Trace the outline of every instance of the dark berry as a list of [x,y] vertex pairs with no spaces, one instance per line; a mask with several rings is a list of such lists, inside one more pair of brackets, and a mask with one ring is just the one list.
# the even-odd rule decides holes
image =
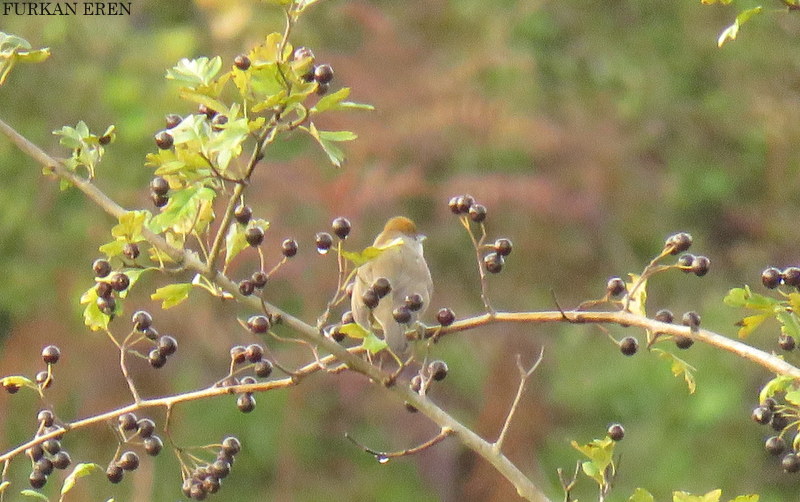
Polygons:
[[98,138],[98,142],[99,144],[104,146],[110,144],[112,137],[111,135],[103,135]]
[[624,337],[620,342],[619,347],[622,354],[627,356],[631,356],[635,354],[638,350],[638,340],[634,337]]
[[26,455],[34,462],[38,461],[44,455],[44,451],[40,443],[25,450]]
[[108,297],[101,297],[97,298],[96,303],[98,308],[102,313],[110,316],[113,315],[116,308],[116,301],[112,295]]
[[349,311],[344,312],[341,318],[341,324],[346,325],[344,324],[349,324],[354,323],[354,319],[352,311],[347,310]]
[[781,465],[784,471],[788,473],[795,473],[800,471],[800,456],[794,453],[788,453],[783,457],[781,461]]
[[238,223],[245,225],[248,224],[252,217],[252,210],[250,206],[244,205],[238,205],[234,211],[234,217]]
[[246,354],[245,356],[246,349],[244,346],[238,345],[231,348],[230,353],[231,359],[234,364],[239,364],[243,363],[246,359]]
[[47,475],[35,469],[30,473],[29,479],[29,483],[32,488],[37,489],[43,488],[47,481]]
[[773,414],[772,410],[765,406],[759,406],[753,409],[751,416],[754,421],[760,424],[765,425],[771,421]]
[[328,83],[317,83],[316,91],[315,89],[316,94],[321,96],[326,94],[329,90],[330,88],[330,84]]
[[701,277],[707,274],[710,268],[710,259],[705,256],[697,256],[694,261],[692,265],[691,272],[695,274],[696,276]]
[[380,299],[376,292],[372,289],[367,289],[362,295],[361,299],[365,306],[370,309],[373,309],[378,306]]
[[245,71],[250,68],[251,62],[249,58],[245,55],[237,55],[234,59],[234,66],[240,70]]
[[152,326],[153,319],[150,313],[141,310],[134,313],[132,317],[132,321],[134,329],[140,332],[144,332],[145,331]]
[[463,195],[458,198],[457,204],[459,212],[463,214],[467,214],[474,203],[475,203],[475,199],[470,195]]
[[140,254],[140,250],[138,244],[134,243],[126,243],[123,248],[123,253],[128,259],[135,260]]
[[773,412],[772,417],[770,421],[770,426],[776,431],[781,431],[785,429],[789,425],[790,421],[788,417],[778,412]]
[[768,453],[775,456],[780,455],[785,452],[786,448],[786,444],[784,439],[779,436],[772,436],[767,439],[765,443],[765,448]]
[[655,315],[654,319],[657,321],[670,324],[674,321],[674,316],[671,310],[663,309],[658,311]]
[[146,338],[153,341],[157,340],[160,335],[156,329],[152,327],[148,327],[143,333]]
[[60,357],[60,350],[57,346],[53,345],[49,345],[44,347],[42,351],[42,357],[43,361],[47,364],[55,364],[59,361]]
[[250,246],[255,247],[259,246],[263,242],[264,238],[264,232],[262,228],[256,226],[248,228],[245,232],[245,236],[246,240]]
[[203,487],[202,482],[196,482],[191,485],[190,492],[190,499],[200,501],[207,499],[207,493]]
[[160,208],[166,206],[169,201],[168,196],[154,193],[151,193],[151,199],[155,207]]
[[174,143],[174,138],[169,132],[165,131],[160,131],[162,132],[157,133],[155,137],[155,141],[158,148],[164,150],[168,149],[172,147]]
[[156,369],[163,367],[167,363],[167,358],[159,349],[154,349],[149,352],[148,356],[148,360],[151,366]]
[[224,439],[222,443],[222,450],[227,457],[233,457],[238,454],[241,450],[241,443],[236,437],[230,436]]
[[137,429],[137,418],[135,414],[130,412],[120,415],[118,418],[119,427],[124,431],[132,431]]
[[206,105],[201,103],[198,107],[198,113],[201,114],[206,115],[207,119],[212,119],[217,113],[216,111],[210,108]]
[[670,236],[666,241],[665,248],[669,248],[669,252],[674,255],[685,251],[689,249],[692,243],[692,235],[682,232]]
[[159,437],[154,435],[150,437],[145,438],[144,443],[144,448],[146,453],[151,456],[157,456],[161,451],[163,447],[163,442]]
[[504,263],[504,257],[495,252],[491,252],[484,257],[484,264],[487,271],[494,274],[498,273],[502,270]]
[[165,118],[165,129],[171,129],[179,125],[182,120],[181,116],[176,114],[168,114]]
[[395,321],[401,324],[408,324],[411,320],[412,315],[410,309],[405,306],[401,306],[393,310],[393,317]]
[[693,339],[689,337],[680,335],[676,335],[674,338],[674,342],[679,349],[687,349],[691,347],[694,343]]
[[784,284],[794,287],[800,287],[800,267],[793,267],[795,266],[785,268],[782,273],[782,277]]
[[487,211],[486,207],[480,204],[473,204],[470,208],[468,213],[471,220],[476,223],[481,223],[485,220],[487,215]]
[[794,337],[790,335],[782,334],[778,336],[778,344],[782,350],[786,351],[790,351],[794,350],[796,346],[796,342]]
[[262,334],[267,332],[270,328],[270,321],[266,316],[262,315],[255,315],[248,318],[247,324],[250,330],[255,334]]
[[219,479],[223,479],[229,475],[231,468],[230,462],[224,459],[217,459],[209,466],[209,470],[211,474]]
[[45,427],[49,427],[53,425],[55,417],[52,411],[48,409],[43,409],[38,412],[37,417],[37,421]]
[[250,393],[245,393],[239,395],[237,399],[237,406],[240,411],[244,413],[248,413],[253,411],[255,407],[255,400],[254,396]]
[[685,312],[682,318],[682,324],[689,327],[693,329],[693,330],[700,326],[701,320],[700,315],[693,311]]
[[380,299],[384,297],[392,290],[389,280],[384,277],[380,277],[373,282],[371,289],[377,294]]
[[423,297],[419,294],[415,293],[407,296],[404,300],[405,305],[410,311],[415,312],[420,310],[423,306]]
[[257,271],[252,274],[251,279],[250,279],[254,286],[259,289],[264,288],[268,280],[268,275],[263,271]]
[[106,474],[107,478],[111,483],[116,484],[122,481],[124,473],[123,469],[113,462],[107,467]]
[[422,387],[422,383],[423,383],[422,377],[418,374],[417,373],[410,381],[409,386],[412,391],[416,393],[419,393]]
[[57,453],[61,450],[61,444],[59,440],[55,439],[48,439],[42,443],[42,447],[46,453],[53,455]]
[[140,463],[138,455],[132,451],[127,451],[122,454],[117,462],[117,465],[124,470],[128,471],[132,471],[137,469]]
[[250,279],[243,279],[239,284],[239,292],[244,296],[249,296],[253,294],[255,290],[255,286]]
[[609,438],[615,441],[619,441],[623,439],[625,432],[623,426],[618,423],[610,425],[607,431]]
[[331,330],[330,335],[331,338],[338,343],[342,342],[345,338],[346,334],[342,332],[339,328],[340,327],[335,327],[335,328]]
[[513,246],[511,240],[505,238],[501,238],[496,240],[493,247],[494,247],[496,253],[504,257],[509,255],[512,251]]
[[761,403],[762,405],[767,407],[771,410],[774,410],[777,405],[777,401],[773,398],[772,397],[768,397]]
[[293,54],[293,60],[300,60],[304,59],[309,58],[313,60],[314,56],[312,50],[306,47],[298,47]]
[[202,485],[205,492],[212,494],[218,492],[220,488],[220,483],[219,479],[213,476],[207,476],[203,481]]
[[282,253],[285,257],[289,258],[294,256],[297,254],[298,248],[297,242],[293,239],[285,239],[282,244]]
[[110,283],[106,282],[98,282],[95,289],[98,296],[102,298],[110,298],[113,294],[113,289]]
[[346,218],[342,217],[338,217],[333,220],[332,225],[332,229],[334,233],[338,238],[342,239],[346,239],[349,234],[351,230],[351,225],[350,221]]
[[254,366],[254,372],[257,377],[262,378],[268,378],[272,374],[273,368],[273,364],[268,360],[262,360],[257,362]]
[[139,436],[143,439],[148,438],[152,436],[155,430],[155,424],[152,419],[146,418],[142,418],[136,422],[136,426]]
[[70,456],[67,451],[62,450],[52,456],[52,463],[55,468],[61,470],[66,469],[70,465],[72,461]]
[[130,279],[126,274],[122,273],[117,273],[112,276],[110,283],[113,289],[118,292],[122,292],[128,288],[130,284]]
[[453,214],[458,214],[460,213],[459,204],[459,197],[457,196],[452,196],[448,202],[448,206]]
[[42,388],[48,388],[52,385],[53,381],[53,376],[46,371],[39,371],[35,376],[35,380],[38,386],[45,386]]
[[608,280],[606,288],[607,294],[612,297],[617,297],[623,294],[626,290],[626,284],[621,278],[617,277],[613,277]]
[[34,463],[34,471],[38,471],[47,476],[51,474],[53,470],[53,464],[51,460],[47,458],[43,457]]
[[107,260],[103,259],[98,259],[94,261],[92,268],[96,277],[101,278],[108,276],[112,269],[111,264]]
[[214,116],[211,122],[212,126],[212,130],[219,131],[223,130],[223,126],[228,123],[228,117],[219,113],[218,115]]
[[428,365],[428,369],[433,380],[437,381],[441,381],[447,376],[448,372],[448,368],[447,364],[443,361],[439,360],[435,360]]
[[315,67],[314,72],[314,79],[320,84],[328,84],[333,80],[334,74],[333,70],[331,66],[326,64],[322,64]]
[[774,267],[769,267],[762,272],[761,279],[764,286],[769,289],[773,289],[778,287],[781,283],[782,279],[782,272]]
[[247,347],[245,352],[245,356],[248,361],[252,363],[256,363],[262,360],[264,353],[263,346],[256,344],[252,344]]
[[437,322],[442,326],[448,326],[452,324],[455,320],[455,315],[453,311],[449,308],[444,307],[440,309],[437,313]]
[[320,254],[324,254],[328,252],[332,245],[333,241],[331,235],[326,232],[321,232],[316,234],[315,239],[316,248]]
[[157,342],[158,350],[165,356],[171,356],[176,352],[177,348],[177,342],[175,338],[168,335],[164,335],[159,338]]
[[691,272],[691,268],[693,265],[696,258],[693,254],[686,253],[680,256],[677,261],[677,265],[681,267],[685,273]]

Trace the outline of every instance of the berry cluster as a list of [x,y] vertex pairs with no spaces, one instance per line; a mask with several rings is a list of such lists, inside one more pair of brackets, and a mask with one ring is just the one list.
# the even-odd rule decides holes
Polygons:
[[800,288],[800,267],[791,266],[781,270],[774,267],[767,267],[762,273],[761,277],[763,285],[769,289],[774,289],[783,284],[791,287]]
[[[242,385],[250,385],[258,382],[254,376],[246,376],[239,379],[233,376],[234,370],[241,371],[251,368],[257,378],[268,378],[273,372],[273,363],[264,358],[264,348],[258,344],[251,344],[246,347],[239,345],[232,347],[230,351],[231,363],[231,375],[222,383],[227,386]],[[237,406],[243,413],[248,413],[254,410],[256,402],[252,392],[244,392],[237,397]],[[264,333],[268,330],[270,322],[266,316],[252,316],[248,321],[248,325],[253,332]]]
[[779,434],[768,437],[765,443],[765,448],[768,453],[775,456],[781,456],[781,465],[784,471],[790,473],[800,472],[800,435],[796,435],[791,442],[783,437],[791,433],[792,425],[796,425],[797,415],[790,407],[780,406],[774,398],[768,398],[753,410],[752,419],[761,425],[768,425]]
[[[412,391],[418,394],[426,394],[432,382],[444,380],[447,376],[449,371],[448,365],[443,360],[435,360],[430,362],[427,366],[422,368],[419,373],[410,380],[409,385]],[[418,411],[412,404],[406,403],[405,405],[407,410],[413,413]]]
[[327,93],[330,87],[330,82],[333,80],[334,74],[332,67],[327,64],[314,64],[315,57],[311,49],[304,47],[299,47],[294,51],[293,56],[294,61],[310,60],[310,68],[301,78],[306,82],[316,82],[317,86],[316,91],[317,95],[323,95]]
[[182,491],[185,496],[192,500],[205,500],[209,494],[214,494],[219,491],[223,479],[229,475],[236,455],[241,451],[241,443],[237,438],[231,436],[224,439],[214,461],[203,465],[196,466],[183,481]]
[[[52,366],[58,362],[60,358],[60,349],[54,345],[48,345],[42,349],[42,358],[48,369],[40,371],[36,374],[35,379],[36,384],[40,392],[50,387],[53,382],[53,371]],[[27,379],[20,377],[20,379],[2,379],[4,389],[10,394],[16,394],[22,386],[21,381],[27,381]]]
[[239,284],[239,290],[242,295],[248,296],[254,293],[256,289],[262,290],[266,285],[269,279],[269,274],[268,274],[262,270],[258,270],[252,274],[250,278],[242,280]]
[[[46,483],[49,475],[56,469],[62,470],[67,468],[72,462],[70,455],[62,446],[59,438],[50,438],[25,450],[32,463],[32,470],[29,477],[29,483],[35,489],[42,488]],[[55,415],[50,409],[41,409],[37,415],[38,429],[37,436],[52,433],[60,429],[55,424]]]
[[[479,203],[470,195],[453,196],[449,201],[448,205],[452,213],[462,217],[462,221],[466,222],[469,220],[482,225],[485,220],[487,215],[487,210],[485,206]],[[505,258],[512,252],[513,244],[508,238],[501,238],[496,240],[493,244],[485,246],[491,251],[483,256],[483,265],[488,272],[495,274],[501,272],[505,262]]]
[[160,335],[156,329],[152,327],[153,321],[152,315],[145,311],[138,311],[133,314],[132,318],[133,328],[135,332],[141,333],[144,337],[153,342],[154,347],[148,354],[147,358],[149,363],[152,367],[157,369],[162,367],[166,364],[168,357],[172,356],[177,350],[177,342],[175,338],[169,335]]
[[693,273],[700,278],[708,273],[710,266],[710,260],[705,256],[696,256],[689,253],[685,253],[678,258],[677,265],[680,269],[687,273]]
[[[117,307],[116,295],[122,293],[127,290],[130,285],[130,278],[123,272],[116,272],[112,274],[113,268],[108,260],[100,258],[94,261],[92,266],[97,282],[95,289],[97,294],[96,304],[101,313],[114,317]],[[132,255],[138,256],[138,246],[132,244],[130,250]]]
[[[129,444],[141,444],[147,454],[154,457],[159,454],[163,448],[163,442],[160,437],[155,434],[155,423],[149,418],[139,418],[132,412],[122,414],[118,418],[117,429],[124,443]],[[116,484],[122,481],[125,471],[132,471],[137,469],[139,465],[139,456],[133,451],[126,451],[117,458],[111,461],[106,470],[106,474],[109,481]]]

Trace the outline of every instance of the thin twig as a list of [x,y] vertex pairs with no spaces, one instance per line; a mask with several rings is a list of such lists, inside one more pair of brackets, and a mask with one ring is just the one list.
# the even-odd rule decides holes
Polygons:
[[357,446],[366,452],[376,457],[379,462],[384,463],[390,459],[416,454],[434,446],[449,436],[453,434],[452,430],[448,428],[442,428],[440,432],[431,439],[415,447],[393,452],[381,452],[371,449],[354,439],[349,433],[345,433],[345,437]]
[[520,377],[520,380],[515,398],[507,415],[500,433],[493,446],[497,451],[501,451],[503,443],[510,426],[511,422],[520,402],[525,389],[526,384],[529,378],[538,367],[543,358],[544,348],[542,347],[538,357],[531,367],[527,370],[524,369],[521,362],[521,357],[518,353],[516,357],[516,362]]

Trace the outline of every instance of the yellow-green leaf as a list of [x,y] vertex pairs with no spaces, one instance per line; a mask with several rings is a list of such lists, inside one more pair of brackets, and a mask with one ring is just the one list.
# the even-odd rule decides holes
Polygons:
[[778,393],[786,392],[794,388],[795,378],[785,375],[778,375],[766,384],[763,387],[759,395],[759,402],[762,403],[768,398],[773,396]]
[[100,311],[96,303],[98,298],[96,287],[94,286],[82,294],[79,304],[86,305],[83,314],[85,325],[93,331],[98,331],[107,328],[110,320],[110,317]]
[[[646,288],[647,279],[643,279],[631,296],[629,292],[629,299],[628,308],[629,312],[643,316],[646,316],[646,301],[647,295]],[[630,280],[626,285],[626,290],[630,292],[640,280],[640,278],[637,274],[629,273]]]
[[749,495],[742,495],[738,496],[734,499],[733,499],[729,502],[759,502],[759,495],[755,494],[751,494]]
[[696,369],[685,361],[671,353],[657,348],[651,349],[658,354],[658,356],[671,362],[671,372],[677,377],[682,375],[688,387],[690,394],[694,393],[696,389],[696,383],[694,375]]
[[61,495],[63,495],[70,491],[74,486],[79,478],[86,476],[101,469],[100,465],[93,463],[78,463],[71,473],[65,478],[61,491]]
[[143,229],[152,216],[150,212],[146,210],[140,210],[138,211],[128,211],[119,217],[119,223],[112,228],[111,233],[113,237],[129,242],[136,242],[145,240],[141,233]]
[[347,336],[352,338],[363,339],[367,337],[370,333],[370,332],[357,323],[350,323],[342,325],[339,329],[339,331]]
[[346,259],[353,263],[356,268],[376,258],[381,254],[388,249],[402,244],[403,240],[398,238],[383,246],[379,247],[373,246],[369,246],[360,252],[342,251],[342,256]]
[[181,283],[177,284],[172,284],[159,288],[151,296],[151,300],[162,300],[162,309],[168,309],[181,303],[188,298],[192,285],[187,283]]
[[722,491],[718,489],[701,496],[694,495],[681,491],[673,492],[673,502],[719,502]]
[[114,240],[99,247],[99,251],[104,254],[109,258],[121,255],[123,251],[125,244],[124,240]]
[[0,483],[0,493],[1,493],[5,492],[6,488],[10,485],[10,482],[8,481],[2,481],[4,482]]
[[27,489],[21,491],[20,494],[24,496],[31,497],[46,501],[50,501],[49,500],[44,494],[33,490]]
[[34,389],[38,388],[31,380],[23,376],[16,375],[14,376],[9,376],[5,377],[0,380],[0,384],[4,387],[12,386],[21,387],[28,387]]
[[733,24],[727,27],[720,35],[717,42],[719,48],[728,41],[735,40],[738,34],[739,28],[745,23],[751,19],[754,15],[758,14],[763,10],[762,6],[757,6],[757,7],[745,10],[738,14]]
[[737,322],[736,325],[740,327],[738,331],[738,338],[745,338],[766,320],[772,317],[770,314],[758,314],[746,317]]
[[774,306],[780,302],[773,298],[751,292],[749,285],[742,288],[734,288],[730,290],[723,300],[726,305],[733,307],[737,307],[758,310],[772,311]]
[[387,343],[383,340],[379,338],[373,333],[369,333],[363,338],[362,346],[372,354],[376,354],[387,347]]
[[637,488],[634,492],[629,498],[628,502],[654,502],[654,497],[646,490],[641,488]]

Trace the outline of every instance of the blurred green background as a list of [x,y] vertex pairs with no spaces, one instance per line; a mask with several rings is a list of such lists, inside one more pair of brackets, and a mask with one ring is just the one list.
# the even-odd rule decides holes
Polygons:
[[[304,137],[276,144],[247,201],[272,224],[264,248],[269,264],[278,261],[280,241],[291,235],[300,241],[301,252],[268,287],[268,299],[309,320],[315,320],[335,286],[335,258],[313,251],[313,236],[341,214],[354,223],[349,249],[367,246],[386,218],[401,213],[414,217],[428,237],[426,251],[436,285],[431,312],[448,305],[462,318],[481,311],[474,257],[467,237],[445,205],[450,196],[469,192],[489,208],[489,237],[510,237],[516,245],[503,273],[489,280],[494,305],[501,310],[552,310],[554,294],[565,308],[602,295],[607,277],[640,271],[673,231],[692,232],[695,252],[711,257],[712,273],[702,279],[674,272],[651,280],[648,309],[698,310],[706,327],[734,337],[739,314],[720,301],[729,288],[757,282],[763,267],[798,264],[800,104],[800,19],[774,8],[745,26],[736,41],[718,50],[715,37],[735,18],[735,7],[704,6],[697,2],[614,1],[589,3],[512,0],[326,1],[312,9],[293,34],[293,44],[309,46],[336,71],[335,86],[352,86],[352,99],[376,105],[375,113],[339,113],[321,119],[322,127],[354,130],[361,138],[345,146],[350,161],[339,171]],[[486,438],[495,439],[517,386],[516,354],[531,362],[543,345],[546,354],[511,428],[506,453],[554,499],[561,498],[556,469],[572,470],[579,455],[568,444],[603,436],[610,421],[626,425],[620,470],[611,500],[626,500],[635,486],[644,486],[662,501],[675,489],[702,493],[721,487],[727,497],[757,491],[764,501],[795,501],[800,477],[785,474],[761,446],[769,433],[749,420],[759,388],[771,375],[730,355],[698,346],[680,355],[699,368],[695,396],[653,353],[624,358],[601,330],[587,326],[494,326],[444,339],[432,353],[448,362],[451,375],[433,390],[433,399]],[[65,154],[49,131],[84,120],[97,133],[116,123],[119,134],[99,171],[98,185],[127,207],[151,207],[145,187],[152,173],[142,163],[166,114],[192,112],[162,75],[182,57],[221,55],[226,63],[283,26],[279,11],[250,0],[136,1],[130,17],[2,17],[0,29],[53,49],[47,64],[18,67],[0,93],[0,117],[55,156]],[[436,428],[354,375],[316,375],[294,389],[259,395],[254,413],[239,414],[233,397],[176,408],[170,427],[180,445],[204,445],[235,433],[245,449],[216,499],[232,501],[402,500],[515,500],[514,490],[485,463],[451,439],[422,454],[381,465],[343,438],[347,431],[374,449],[395,450],[413,446],[436,434]],[[116,351],[108,340],[83,328],[77,299],[92,283],[90,267],[113,222],[74,190],[61,193],[33,162],[0,139],[0,374],[33,374],[41,368],[40,347],[57,342],[63,353],[49,398],[62,418],[75,419],[127,403],[129,394],[118,372]],[[234,319],[248,315],[197,294],[180,307],[162,313],[148,295],[164,278],[142,280],[125,308],[153,310],[158,330],[178,338],[180,351],[161,371],[133,364],[143,394],[156,396],[207,385],[226,373],[230,345],[252,341]],[[113,487],[98,475],[82,480],[77,500],[179,500],[180,475],[175,457],[165,452]],[[26,392],[0,396],[0,449],[6,450],[33,434],[39,403]],[[102,427],[69,435],[63,443],[75,460],[108,463],[116,449],[112,432]],[[286,365],[309,359],[292,344],[271,347]],[[776,350],[777,326],[766,326],[751,341],[768,350]],[[11,464],[12,489],[26,486],[27,461]],[[232,265],[230,276],[241,280],[257,266],[252,256]],[[591,481],[584,480],[575,493],[583,500],[594,499]],[[615,338],[644,333],[611,327]],[[59,484],[52,479],[45,491],[54,494]]]

